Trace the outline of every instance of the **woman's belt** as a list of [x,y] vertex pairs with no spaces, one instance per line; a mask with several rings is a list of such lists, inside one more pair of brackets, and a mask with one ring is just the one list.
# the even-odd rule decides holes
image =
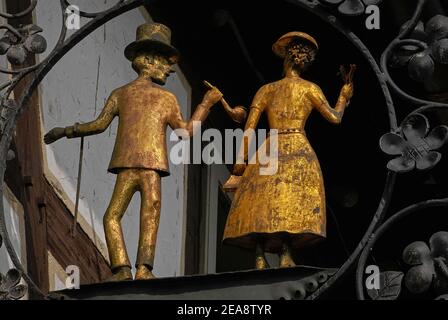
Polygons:
[[279,135],[280,134],[296,133],[300,133],[305,134],[305,133],[304,129],[277,129]]

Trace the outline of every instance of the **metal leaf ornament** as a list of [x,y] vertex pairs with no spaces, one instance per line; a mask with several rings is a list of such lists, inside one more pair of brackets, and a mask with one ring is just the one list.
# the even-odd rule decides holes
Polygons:
[[392,171],[401,173],[410,171],[416,168],[419,170],[427,170],[432,168],[441,160],[441,154],[435,150],[441,148],[448,139],[448,127],[443,125],[438,126],[434,128],[429,132],[429,122],[427,118],[421,114],[413,114],[407,118],[401,127],[398,133],[388,133],[382,136],[380,140],[380,147],[385,154],[394,155],[401,155],[387,163],[387,168]]
[[384,272],[381,272],[380,277],[380,289],[370,289],[367,291],[372,300],[396,300],[399,296],[401,292],[402,281],[404,274],[398,271],[388,271]]

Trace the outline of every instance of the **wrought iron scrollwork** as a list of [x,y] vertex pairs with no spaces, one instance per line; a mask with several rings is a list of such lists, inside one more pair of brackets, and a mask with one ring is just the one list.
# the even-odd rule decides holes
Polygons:
[[[412,18],[402,27],[397,37],[389,44],[377,63],[360,39],[350,30],[344,27],[336,16],[351,16],[361,14],[366,5],[381,3],[378,1],[346,1],[338,0],[332,1],[322,0],[317,1],[291,0],[289,1],[309,10],[333,26],[351,40],[365,56],[378,77],[389,113],[391,131],[380,138],[380,146],[383,151],[397,157],[389,162],[387,166],[389,173],[385,189],[378,208],[372,219],[371,224],[356,248],[348,259],[328,281],[307,299],[317,299],[338,281],[358,260],[357,277],[357,288],[358,298],[365,299],[363,278],[366,260],[375,241],[394,221],[423,206],[447,205],[447,199],[432,200],[409,207],[394,215],[382,224],[387,212],[397,172],[407,172],[413,169],[429,170],[437,164],[442,156],[438,151],[448,140],[448,127],[443,123],[432,126],[426,114],[433,112],[444,113],[448,111],[447,97],[448,91],[446,87],[448,74],[446,70],[447,58],[448,18],[438,15],[429,20],[424,28],[420,18],[427,0],[419,0]],[[425,98],[414,97],[401,88],[391,76],[389,69],[392,66],[406,66],[411,78],[419,80],[424,76],[432,81],[426,83],[428,94]],[[407,276],[400,271],[390,271],[381,273],[381,284],[389,288],[389,292],[368,292],[373,299],[391,297],[401,290],[401,281]],[[415,108],[398,126],[392,93],[400,100]],[[438,260],[439,270],[444,270],[446,260]]]
[[[328,6],[324,5],[317,1],[297,0],[289,0],[287,1],[310,11],[311,14],[314,14],[324,21],[328,23],[347,38],[362,54],[375,74],[383,94],[391,131],[397,130],[398,128],[394,102],[389,88],[387,79],[384,75],[380,67],[371,53],[364,43],[335,16],[333,10],[328,10]],[[333,287],[352,269],[364,247],[387,213],[396,179],[395,172],[390,171],[387,176],[381,198],[368,227],[358,244],[349,257],[337,271],[321,286],[307,297],[306,299],[310,300],[317,299],[326,293]]]
[[[448,55],[448,17],[440,15],[435,16],[427,21],[426,26],[419,20],[426,0],[419,0],[413,16],[409,21],[404,24],[397,38],[390,44],[381,57],[381,65],[389,85],[398,97],[416,108],[403,121],[402,125],[394,132],[385,134],[380,141],[381,148],[385,153],[399,156],[388,163],[388,169],[397,172],[408,172],[415,168],[423,170],[431,170],[439,161],[442,154],[434,150],[440,149],[447,142],[448,128],[445,123],[435,127],[430,132],[430,124],[426,114],[433,112],[440,114],[448,114],[448,105],[446,97],[448,93],[447,81],[448,77],[447,59]],[[429,241],[430,245],[420,241],[414,242],[404,249],[402,260],[410,268],[404,275],[401,287],[406,287],[409,292],[416,294],[426,291],[431,285],[440,294],[447,292],[447,256],[441,251],[448,251],[447,232],[442,231],[434,234]],[[359,299],[365,299],[363,278],[366,262],[374,245],[392,226],[411,215],[415,215],[427,208],[448,206],[448,199],[439,199],[426,201],[412,205],[391,216],[387,221],[378,228],[369,240],[360,257],[357,269],[357,294]],[[411,96],[398,86],[391,77],[388,70],[389,66],[397,67],[407,67],[410,78],[420,82],[424,82],[424,87],[429,97],[423,99]],[[398,298],[399,292],[393,298]],[[443,295],[438,298],[443,299]]]
[[375,5],[379,4],[383,0],[317,0],[321,3],[331,8],[335,7],[338,13],[344,16],[356,16],[360,15],[364,13],[367,6],[371,5]]
[[[402,258],[405,264],[411,268],[406,272],[401,288],[403,285],[412,293],[417,294],[425,292],[432,286],[438,294],[446,294],[448,291],[448,258],[447,254],[448,250],[448,232],[444,231],[439,231],[432,236],[429,241],[429,247],[425,242],[419,241],[413,242],[404,249]],[[424,212],[428,209],[437,208],[444,208],[448,207],[448,198],[443,199],[429,200],[412,205],[404,209],[393,215],[382,224],[374,233],[366,245],[359,259],[356,275],[357,285],[356,289],[358,298],[362,300],[365,299],[363,278],[367,261],[372,250],[381,237],[402,221],[412,216],[418,215]],[[399,292],[395,294],[394,299],[398,298]]]
[[[25,284],[21,284],[22,274],[16,269],[11,269],[4,275],[0,272],[0,300],[17,300],[22,298],[26,295],[27,291],[27,287]],[[0,247],[3,245],[2,238],[0,235]]]
[[[436,15],[424,24],[420,20],[409,35],[408,44],[399,46],[398,49],[393,52],[391,64],[396,67],[402,67],[407,68],[409,77],[415,81],[421,83],[427,92],[436,100],[443,103],[448,103],[448,99],[445,94],[448,90],[448,17],[441,15]],[[411,20],[403,25],[402,29],[406,29]]]
[[[80,16],[86,18],[95,18],[99,16],[105,12],[106,11],[92,12],[88,12],[81,10],[80,9],[79,14]],[[69,7],[72,6],[72,5],[69,0],[64,0],[64,4],[67,9]],[[117,2],[114,6],[120,5],[121,4],[127,0],[117,0]]]
[[[336,270],[329,269],[329,270],[322,271],[311,276],[303,278],[295,283],[294,289],[289,298],[288,296],[288,300],[304,300],[308,298],[312,293],[316,292],[321,285],[325,284],[328,279],[333,276]],[[284,298],[286,297],[281,297]]]
[[433,168],[440,160],[442,156],[439,152],[435,151],[439,149],[445,144],[448,139],[448,126],[442,125],[434,127],[430,132],[430,124],[427,117],[419,113],[412,113],[405,119],[399,129],[395,132],[387,133],[380,138],[380,147],[382,151],[390,155],[399,156],[389,161],[387,168],[392,171],[400,173],[408,172],[416,168],[419,170],[427,170]]
[[[336,15],[357,15],[369,4],[380,4],[380,0],[286,0],[309,11],[333,26],[336,31],[344,35],[362,54],[375,74],[384,96],[385,109],[388,115],[390,130],[383,142],[383,150],[405,158],[400,163],[406,170],[412,167],[429,169],[437,163],[441,155],[438,150],[446,140],[447,130],[443,124],[432,127],[425,114],[434,110],[446,112],[448,107],[442,95],[436,99],[418,98],[410,95],[392,79],[389,70],[391,64],[406,64],[411,72],[411,78],[423,74],[429,77],[434,75],[438,67],[446,64],[447,44],[444,37],[436,40],[421,37],[422,26],[419,21],[426,0],[419,0],[414,15],[385,50],[378,64],[364,43],[351,30],[347,29]],[[47,57],[35,65],[21,67],[27,56],[44,52],[46,48],[46,41],[39,34],[42,30],[35,25],[23,26],[16,29],[9,25],[0,26],[6,32],[0,40],[0,54],[6,54],[11,64],[19,66],[12,69],[1,68],[0,72],[10,76],[9,80],[0,85],[0,180],[4,179],[9,148],[18,116],[23,112],[32,94],[43,78],[64,55],[85,37],[108,21],[121,14],[145,4],[145,0],[120,0],[110,8],[101,12],[79,12],[80,16],[90,19],[68,38],[65,22],[69,14],[67,10],[72,4],[67,0],[60,0],[63,22],[58,41]],[[410,206],[393,215],[382,224],[386,216],[397,176],[393,166],[388,166],[389,170],[381,199],[367,229],[355,249],[344,263],[336,272],[326,275],[324,279],[314,279],[308,288],[296,292],[297,298],[316,299],[330,289],[358,262],[357,273],[357,291],[359,299],[364,299],[363,277],[365,265],[371,249],[382,234],[398,221],[425,208],[448,206],[448,199],[430,200]],[[24,270],[10,241],[4,217],[2,188],[0,186],[0,233],[16,270],[0,278],[0,297],[7,298],[18,297],[17,280],[20,273],[28,284],[29,290],[43,297],[45,296]],[[415,107],[414,111],[404,119],[399,127],[392,92],[400,99]],[[388,283],[392,293],[398,289],[397,284],[406,281],[407,273],[382,273],[382,283]],[[37,4],[37,0],[33,0],[25,11],[18,14],[0,13],[2,17],[9,19],[20,18],[32,12]],[[432,261],[434,272],[441,273],[440,280],[446,275],[446,258]],[[26,83],[22,95],[12,99],[11,94],[16,86],[28,75],[32,75],[31,79]],[[410,49],[413,54],[403,55],[403,48]],[[369,292],[374,297],[382,296],[380,292]],[[432,22],[436,25],[445,18],[437,18]],[[446,295],[441,294],[438,299],[446,299]],[[422,144],[415,143],[417,137]],[[430,22],[429,27],[435,29]]]
[[404,279],[404,283],[408,290],[413,293],[421,293],[427,291],[432,287],[439,293],[448,293],[448,232],[444,231],[439,231],[431,236],[429,240],[429,246],[424,242],[420,241],[416,241],[407,246],[404,250],[403,255],[403,260],[410,268],[407,272]]
[[[68,38],[66,22],[70,12],[67,8],[71,5],[68,0],[60,0],[60,6],[62,13],[62,26],[57,43],[47,57],[35,65],[10,69],[1,68],[0,73],[11,75],[8,81],[0,85],[1,94],[0,99],[0,178],[3,182],[6,168],[6,162],[11,155],[9,148],[12,138],[12,134],[19,116],[25,109],[30,98],[34,91],[45,76],[62,57],[78,43],[96,29],[115,17],[128,11],[145,4],[145,0],[121,0],[107,10],[94,13],[80,12],[81,16],[90,19]],[[38,34],[42,30],[38,27],[33,25],[23,26],[17,29],[7,24],[0,28],[7,30],[0,40],[0,53],[6,54],[11,64],[21,66],[29,55],[41,53],[46,49],[46,40]],[[0,186],[0,234],[4,241],[5,246],[14,265],[26,281],[30,290],[37,297],[46,297],[25,271],[10,241],[4,215],[3,196],[3,190]],[[15,19],[23,17],[31,13],[37,5],[37,0],[33,0],[27,9],[17,14],[0,13],[2,17],[9,19]],[[11,98],[11,94],[17,86],[28,74],[33,76],[26,84],[22,96]]]

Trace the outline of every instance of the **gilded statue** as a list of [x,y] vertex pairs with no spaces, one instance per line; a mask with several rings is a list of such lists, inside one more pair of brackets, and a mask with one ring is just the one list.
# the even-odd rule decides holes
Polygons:
[[137,28],[137,39],[125,48],[125,57],[132,62],[132,67],[138,74],[137,79],[113,91],[107,101],[100,115],[94,121],[61,128],[54,128],[44,136],[45,143],[49,144],[64,137],[73,138],[103,133],[115,117],[119,119],[117,136],[108,171],[117,175],[115,187],[103,221],[111,268],[113,274],[110,281],[132,280],[131,265],[126,248],[121,224],[121,220],[135,192],[141,192],[140,228],[135,279],[140,280],[152,279],[157,236],[161,206],[161,178],[170,174],[166,146],[166,130],[168,126],[173,129],[185,129],[189,136],[194,134],[193,121],[202,121],[206,119],[212,106],[222,98],[222,94],[214,87],[207,92],[189,121],[184,120],[177,100],[174,94],[162,88],[170,74],[174,72],[173,65],[178,62],[179,53],[171,44],[171,30],[164,25],[156,23],[147,23]]
[[324,239],[326,235],[326,209],[324,183],[319,161],[307,138],[304,128],[310,113],[315,109],[329,122],[339,124],[353,94],[353,84],[352,79],[355,67],[351,66],[350,72],[345,73],[346,81],[341,90],[335,108],[331,107],[319,86],[302,78],[303,71],[312,64],[318,51],[318,44],[312,36],[302,32],[290,32],[280,37],[273,47],[273,52],[284,60],[283,68],[285,76],[281,80],[264,85],[257,92],[252,102],[245,130],[255,129],[262,113],[266,113],[270,129],[277,129],[277,134],[272,131],[264,142],[265,146],[270,146],[270,139],[277,139],[278,155],[278,169],[274,174],[266,175],[260,174],[260,164],[257,160],[248,162],[247,145],[251,143],[247,140],[243,143],[238,158],[242,160],[235,164],[233,174],[223,187],[235,193],[224,231],[224,243],[238,246],[255,251],[255,268],[262,269],[269,267],[264,252],[278,253],[280,258],[280,267],[295,266],[290,249],[308,246],[317,241]]

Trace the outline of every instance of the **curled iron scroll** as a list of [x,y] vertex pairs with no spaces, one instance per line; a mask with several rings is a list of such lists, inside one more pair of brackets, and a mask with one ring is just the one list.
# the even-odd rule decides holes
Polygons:
[[[4,91],[1,96],[2,106],[2,110],[7,110],[7,112],[1,112],[4,116],[0,139],[0,180],[4,181],[8,151],[11,143],[13,132],[17,122],[18,117],[27,107],[28,102],[34,91],[45,76],[62,57],[68,52],[78,43],[99,27],[117,16],[145,4],[145,0],[120,0],[117,4],[105,11],[93,14],[85,14],[83,16],[93,18],[68,38],[66,38],[67,30],[65,23],[67,16],[66,8],[70,5],[66,0],[60,0],[60,4],[63,19],[59,39],[55,47],[47,57],[39,63],[33,66],[13,71],[5,70],[0,70],[2,73],[14,74],[14,77],[3,87]],[[3,184],[0,188],[0,234],[3,239],[5,246],[16,269],[21,272],[23,277],[28,284],[30,291],[34,292],[36,296],[43,298],[46,296],[43,293],[27,273],[20,261],[16,252],[11,243],[5,221],[3,198]],[[22,95],[12,103],[9,97],[18,83],[28,74],[32,74],[32,79],[27,83]],[[29,8],[20,14],[12,15],[4,13],[0,15],[11,19],[21,17],[28,14],[33,11],[37,3],[37,0],[33,0]]]
[[[102,12],[90,13],[80,11],[81,16],[92,19],[66,40],[67,29],[64,22],[67,17],[66,9],[71,5],[68,0],[60,0],[63,21],[59,39],[55,47],[46,59],[33,66],[12,70],[0,70],[0,72],[13,76],[7,83],[0,85],[2,109],[7,110],[1,130],[0,143],[0,176],[3,182],[6,167],[7,155],[18,116],[23,112],[32,94],[44,77],[60,59],[78,43],[96,29],[115,17],[139,6],[145,4],[145,0],[120,0],[111,8]],[[337,17],[327,11],[318,1],[300,0],[285,0],[305,9],[331,25],[338,32],[342,34],[361,52],[375,74],[384,96],[385,104],[389,119],[390,131],[396,131],[398,127],[394,104],[390,88],[400,98],[423,107],[415,110],[420,112],[434,108],[447,108],[447,104],[435,103],[410,96],[397,86],[389,74],[387,68],[387,63],[391,53],[395,47],[408,43],[414,44],[419,46],[424,44],[404,39],[416,24],[426,0],[419,0],[411,23],[388,47],[382,57],[379,66],[368,49],[358,37],[341,23]],[[324,284],[310,295],[307,299],[315,299],[320,297],[354,266],[362,251],[363,260],[368,247],[372,245],[372,236],[378,228],[385,216],[391,199],[396,177],[396,172],[389,172],[385,182],[383,193],[376,210],[373,214],[370,224],[356,248],[336,273],[329,278]],[[39,295],[44,296],[25,271],[18,258],[9,238],[4,216],[2,186],[0,186],[0,234],[16,268],[21,271],[31,290]],[[14,103],[9,98],[16,85],[28,74],[32,75],[32,79],[27,85],[21,97],[17,97]],[[37,4],[37,0],[33,0],[24,12],[14,15],[0,12],[0,16],[10,19],[21,17],[33,11]],[[380,228],[387,228],[389,220]],[[362,268],[362,259],[357,269]],[[447,200],[441,200],[444,204]]]
[[[389,119],[389,124],[392,132],[397,128],[397,121],[394,103],[385,77],[379,66],[370,52],[364,44],[353,32],[348,29],[339,21],[337,17],[332,14],[327,12],[317,1],[295,0],[288,0],[288,2],[298,5],[306,9],[313,14],[317,15],[321,19],[328,23],[347,38],[362,54],[372,69],[380,86],[383,93]],[[386,213],[392,196],[392,192],[395,184],[396,174],[392,172],[389,172],[386,179],[383,193],[369,226],[355,249],[344,263],[332,277],[316,291],[307,298],[310,300],[319,298],[349,271],[353,268],[359,255],[367,242],[384,217]]]

